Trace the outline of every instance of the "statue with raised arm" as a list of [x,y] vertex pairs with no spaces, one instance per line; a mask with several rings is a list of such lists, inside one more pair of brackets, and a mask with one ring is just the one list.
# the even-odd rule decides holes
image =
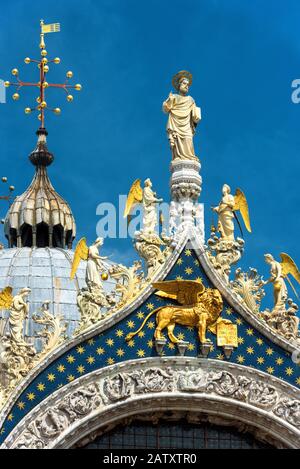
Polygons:
[[187,94],[192,83],[192,74],[187,71],[180,71],[173,77],[172,84],[178,94],[170,93],[168,98],[163,104],[163,111],[169,115],[167,126],[167,131],[173,160],[198,160],[194,150],[193,139],[196,127],[201,118],[201,112],[200,108],[196,106],[194,99]]
[[271,254],[264,255],[266,263],[270,265],[270,276],[268,280],[262,282],[262,285],[273,284],[274,306],[272,310],[266,310],[259,316],[266,321],[269,326],[275,329],[288,340],[297,340],[298,335],[299,319],[297,316],[298,307],[292,300],[288,298],[288,290],[286,281],[288,281],[295,295],[299,300],[299,297],[289,277],[290,274],[300,285],[300,273],[298,267],[290,256],[285,253],[280,253],[281,261],[276,261]]
[[141,183],[140,179],[135,180],[130,189],[127,199],[124,215],[125,218],[129,216],[134,206],[138,203],[142,203],[143,207],[143,230],[142,230],[144,234],[155,234],[155,229],[158,223],[157,209],[157,205],[164,200],[157,198],[156,192],[152,191],[152,182],[148,177],[144,182],[144,188],[141,187]]
[[156,194],[152,189],[152,182],[148,177],[144,182],[144,188],[141,187],[141,180],[139,179],[135,180],[129,191],[124,212],[124,217],[128,219],[133,208],[136,204],[143,204],[143,226],[141,230],[135,232],[134,245],[138,253],[145,261],[147,268],[147,277],[151,276],[153,272],[163,264],[165,260],[165,255],[167,255],[167,250],[162,251],[161,248],[166,247],[167,239],[160,236],[156,229],[158,221],[157,205],[164,200],[157,198]]
[[291,257],[284,253],[279,254],[281,258],[281,262],[276,261],[271,254],[264,255],[266,263],[270,265],[270,278],[262,283],[265,285],[272,283],[273,284],[274,298],[274,307],[273,311],[277,311],[285,308],[285,304],[288,298],[288,292],[285,280],[289,282],[296,296],[298,297],[297,293],[290,280],[288,276],[290,274],[300,285],[300,273],[295,263]]
[[90,284],[98,288],[102,288],[102,281],[101,276],[106,270],[103,262],[108,258],[106,257],[100,256],[99,251],[100,248],[103,244],[103,238],[99,237],[88,249],[88,256],[86,274],[86,282],[88,286]]
[[109,265],[105,263],[106,257],[100,256],[99,249],[103,244],[103,238],[98,237],[92,245],[88,246],[85,238],[81,239],[76,246],[72,265],[70,279],[74,278],[81,260],[86,261],[86,283],[87,287],[82,288],[77,295],[77,302],[81,315],[79,327],[74,334],[78,334],[83,330],[102,319],[102,308],[109,308],[115,304],[115,300],[111,294],[105,292],[102,281],[107,280],[108,276]]
[[[208,246],[208,254],[212,263],[228,284],[232,265],[236,264],[240,259],[243,253],[245,241],[239,237],[235,237],[235,230],[234,217],[238,224],[243,237],[241,224],[236,213],[239,210],[247,231],[251,232],[249,212],[247,200],[241,189],[236,189],[235,195],[231,194],[231,189],[228,184],[224,184],[222,190],[222,197],[219,204],[211,209],[218,214],[218,221],[217,228],[212,225],[212,233],[207,242]],[[218,235],[214,232],[218,231]]]
[[103,238],[99,237],[91,246],[88,246],[84,237],[78,243],[75,250],[71,272],[71,280],[75,277],[76,272],[80,262],[80,260],[87,260],[86,271],[86,283],[88,287],[94,287],[102,289],[102,280],[101,275],[104,274],[105,276],[105,270],[107,270],[107,266],[104,265],[104,261],[108,258],[99,255],[99,249],[103,244]]
[[152,184],[151,179],[147,178],[144,183],[143,196],[143,210],[144,208],[143,217],[143,231],[147,233],[154,233],[157,223],[157,212],[156,208],[157,204],[161,203],[162,199],[157,198],[156,193],[152,189]]

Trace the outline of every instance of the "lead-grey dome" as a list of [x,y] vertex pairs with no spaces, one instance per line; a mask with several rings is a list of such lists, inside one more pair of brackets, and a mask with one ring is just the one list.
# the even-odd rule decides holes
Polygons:
[[[77,305],[77,294],[80,289],[85,286],[85,275],[86,263],[81,261],[76,274],[74,280],[69,279],[74,252],[71,250],[66,250],[58,248],[24,248],[18,248],[4,249],[0,251],[0,290],[10,285],[13,289],[13,294],[15,294],[22,288],[27,287],[31,289],[29,299],[30,309],[29,318],[25,322],[25,337],[35,344],[39,349],[39,344],[36,339],[36,333],[40,328],[32,320],[32,315],[36,313],[44,301],[50,300],[50,310],[54,315],[62,314],[67,324],[67,335],[71,336],[76,328],[80,317]],[[8,314],[8,311],[1,311],[0,315],[2,318],[2,330],[5,326]],[[108,291],[113,287],[112,283],[109,279],[104,285]]]

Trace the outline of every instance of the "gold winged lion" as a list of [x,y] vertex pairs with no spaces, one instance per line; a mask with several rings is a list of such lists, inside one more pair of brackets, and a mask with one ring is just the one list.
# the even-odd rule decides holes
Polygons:
[[168,335],[171,342],[176,343],[181,342],[174,334],[175,325],[178,324],[190,327],[197,327],[199,339],[201,344],[211,342],[206,337],[207,329],[216,335],[217,330],[217,326],[220,322],[227,323],[232,323],[230,321],[219,317],[223,308],[223,303],[221,295],[217,289],[207,288],[199,281],[185,280],[173,280],[153,283],[153,286],[159,290],[155,295],[177,301],[180,305],[170,305],[162,306],[149,313],[138,330],[127,335],[126,341],[130,340],[141,331],[150,317],[156,313],[156,322],[157,326],[154,335],[155,340],[163,339],[162,331],[167,328]]

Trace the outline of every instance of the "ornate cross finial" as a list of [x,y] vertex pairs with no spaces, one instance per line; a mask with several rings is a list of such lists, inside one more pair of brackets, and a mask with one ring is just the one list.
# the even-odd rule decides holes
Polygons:
[[68,102],[73,102],[73,97],[70,93],[70,89],[81,90],[81,84],[69,85],[68,80],[73,77],[73,72],[69,71],[66,74],[66,80],[63,84],[50,83],[46,80],[46,76],[49,71],[49,63],[60,64],[60,58],[48,59],[44,37],[45,34],[60,31],[60,23],[55,23],[45,25],[43,20],[40,20],[40,28],[41,26],[40,39],[41,59],[37,60],[26,57],[24,61],[27,64],[32,63],[36,63],[40,71],[40,77],[39,82],[34,83],[32,82],[24,82],[19,77],[19,72],[17,68],[13,68],[12,73],[16,78],[18,82],[13,82],[5,81],[5,87],[14,86],[17,88],[15,93],[12,96],[14,100],[18,100],[20,96],[18,92],[23,86],[36,87],[39,89],[39,95],[36,100],[38,105],[34,107],[25,107],[25,113],[29,114],[34,111],[39,111],[38,118],[41,121],[40,128],[45,128],[45,111],[49,110],[58,115],[62,112],[59,107],[51,108],[49,107],[46,101],[46,89],[51,87],[63,89],[66,93]]

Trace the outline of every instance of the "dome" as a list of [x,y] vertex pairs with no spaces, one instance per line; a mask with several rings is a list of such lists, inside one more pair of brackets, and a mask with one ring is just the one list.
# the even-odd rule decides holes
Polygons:
[[[25,247],[20,248],[1,249],[0,254],[0,290],[10,285],[13,289],[13,294],[15,294],[21,289],[27,287],[32,290],[28,298],[30,308],[29,317],[25,322],[24,330],[26,341],[34,344],[38,350],[40,347],[40,339],[37,338],[37,331],[41,328],[32,319],[32,315],[37,313],[43,302],[49,300],[50,304],[49,311],[55,315],[62,314],[67,325],[67,330],[66,332],[69,338],[77,327],[80,315],[77,305],[77,294],[79,290],[85,286],[85,262],[81,261],[75,276],[74,280],[69,279],[74,252],[71,250],[67,250],[56,248],[29,248]],[[8,311],[1,311],[0,333],[4,331],[6,324],[8,315]],[[109,280],[103,283],[105,290],[110,291],[115,283]]]
[[35,150],[30,154],[29,159],[36,168],[35,175],[32,182],[26,191],[15,199],[10,208],[6,217],[4,229],[10,247],[55,247],[71,249],[73,241],[76,235],[76,224],[70,207],[66,201],[57,193],[51,183],[47,173],[47,168],[53,161],[54,157],[48,150],[46,143],[46,139],[47,133],[46,129],[41,128],[37,131],[38,141]]
[[[13,295],[17,294],[22,288],[29,288],[31,292],[28,299],[30,309],[29,315],[24,324],[24,335],[27,342],[33,344],[39,352],[42,344],[38,334],[42,327],[33,320],[33,316],[38,313],[44,302],[49,301],[49,311],[56,316],[61,314],[67,327],[66,334],[70,338],[77,328],[80,318],[80,314],[77,304],[77,295],[80,290],[85,287],[86,262],[81,262],[73,280],[70,276],[74,253],[71,249],[76,233],[76,225],[70,206],[55,190],[47,174],[47,167],[53,163],[54,155],[48,151],[46,138],[48,134],[45,128],[39,128],[37,132],[38,139],[36,147],[29,157],[30,161],[36,168],[35,175],[31,184],[23,194],[15,198],[6,216],[4,230],[9,243],[9,249],[0,249],[0,289],[10,286],[13,290]],[[6,333],[9,311],[0,311],[0,335]],[[103,283],[104,289],[109,293],[115,285],[115,281],[109,280]]]

